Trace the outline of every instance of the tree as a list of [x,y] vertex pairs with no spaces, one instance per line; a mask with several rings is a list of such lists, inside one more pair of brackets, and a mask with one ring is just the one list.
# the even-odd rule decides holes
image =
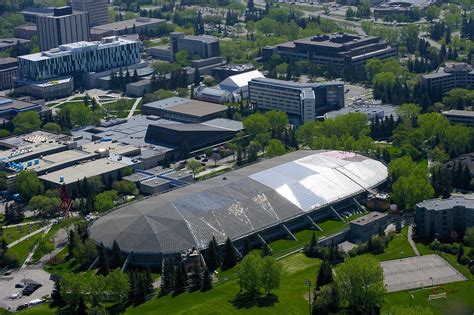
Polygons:
[[22,134],[34,131],[39,129],[41,125],[41,122],[40,117],[38,113],[33,111],[26,111],[28,112],[23,112],[16,115],[13,119],[14,133],[18,134]]
[[204,292],[210,290],[212,287],[212,280],[210,272],[208,268],[205,268],[202,274],[201,284],[200,289],[201,292]]
[[239,280],[242,288],[247,291],[250,295],[254,296],[258,293],[260,282],[259,284],[260,268],[260,262],[262,258],[255,254],[250,254],[245,256],[239,265]]
[[103,244],[101,243],[98,248],[99,259],[98,260],[98,274],[100,274],[104,276],[107,276],[109,273],[109,266],[106,249],[105,248]]
[[462,243],[458,246],[457,257],[457,261],[459,262],[462,256],[463,257],[464,255],[464,248]]
[[201,162],[197,161],[198,160],[191,159],[186,162],[186,168],[193,173],[193,178],[194,178],[196,174],[202,167]]
[[271,137],[274,138],[282,140],[284,131],[286,126],[288,125],[288,117],[286,113],[280,111],[274,110],[270,111],[269,111],[264,114],[267,119],[270,126],[271,132]]
[[271,247],[266,244],[265,244],[262,251],[261,256],[264,257],[271,256],[272,254]]
[[195,267],[192,272],[189,278],[189,286],[188,288],[189,292],[193,292],[198,290],[200,289],[201,279],[201,272],[198,267]]
[[228,237],[224,246],[224,254],[222,262],[222,267],[221,265],[222,270],[226,270],[231,268],[235,266],[237,261],[237,259],[234,246],[232,242],[229,237]]
[[268,142],[267,151],[266,153],[268,157],[273,157],[282,155],[286,153],[286,150],[284,145],[280,140],[274,139],[272,139]]
[[324,259],[320,267],[317,277],[316,285],[318,289],[319,288],[325,285],[332,283],[333,279],[332,269],[330,264],[328,260]]
[[117,268],[121,268],[123,263],[123,256],[120,248],[117,242],[114,240],[112,247],[111,254],[111,259],[110,264],[113,269]]
[[94,205],[95,209],[99,212],[104,212],[113,208],[118,197],[117,192],[114,190],[110,190],[112,191],[107,191],[97,194],[94,200]]
[[409,123],[413,120],[417,118],[421,111],[421,107],[415,104],[407,103],[401,105],[396,108],[397,115],[399,116],[402,121]]
[[374,258],[370,256],[360,256],[347,259],[339,268],[335,276],[335,282],[338,293],[342,300],[347,303],[354,312],[361,314],[369,314],[373,313],[375,309],[383,303],[384,297],[383,271],[378,261]]
[[211,271],[217,270],[218,267],[219,269],[220,263],[220,258],[219,247],[217,242],[214,236],[213,237],[209,242],[205,257],[207,268]]
[[21,171],[17,174],[16,179],[16,190],[20,195],[23,201],[28,202],[32,197],[36,195],[40,195],[43,193],[44,189],[43,185],[38,178],[35,172],[31,171],[25,171]]
[[118,304],[122,304],[126,302],[129,295],[131,289],[129,279],[126,273],[123,272],[119,269],[115,269],[108,274],[105,279],[107,296],[113,302]]
[[257,138],[257,136],[268,135],[268,137],[270,137],[270,133],[269,132],[270,128],[270,124],[267,117],[265,115],[258,113],[257,113],[247,117],[243,122],[244,127],[251,140],[253,140]]
[[186,270],[183,263],[177,269],[175,273],[174,290],[173,295],[177,295],[185,291],[186,290],[187,282],[187,275]]
[[39,211],[41,216],[49,216],[54,214],[57,210],[61,202],[59,198],[57,197],[50,197],[43,195],[36,195],[31,198],[28,204],[28,206],[30,209]]
[[132,182],[124,180],[120,180],[122,181],[115,181],[112,186],[112,188],[122,195],[136,195],[138,194],[138,190],[135,184]]
[[474,227],[471,227],[466,229],[465,235],[463,239],[463,241],[465,245],[470,247],[474,247]]
[[401,177],[392,185],[392,192],[391,196],[394,202],[398,204],[400,208],[403,208],[407,210],[413,210],[416,204],[426,199],[434,198],[434,190],[431,184],[427,178],[419,177],[415,175],[410,175]]
[[259,280],[263,289],[268,296],[272,290],[279,288],[280,284],[281,272],[281,268],[279,264],[273,257],[267,256],[262,259],[261,265],[260,269]]
[[172,292],[174,287],[175,270],[174,265],[173,258],[169,257],[163,259],[162,271],[161,280],[160,291],[160,295],[165,295]]
[[47,122],[42,128],[42,129],[57,133],[60,133],[62,131],[61,126],[58,125],[58,124],[50,122]]

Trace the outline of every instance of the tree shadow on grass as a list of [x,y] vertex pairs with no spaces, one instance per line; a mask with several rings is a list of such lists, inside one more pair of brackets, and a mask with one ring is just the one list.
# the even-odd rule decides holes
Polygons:
[[240,309],[244,308],[247,309],[254,307],[259,307],[259,308],[275,306],[274,305],[279,302],[278,296],[272,293],[268,294],[251,294],[246,292],[244,293],[240,293],[235,296],[233,300],[229,301],[235,308]]

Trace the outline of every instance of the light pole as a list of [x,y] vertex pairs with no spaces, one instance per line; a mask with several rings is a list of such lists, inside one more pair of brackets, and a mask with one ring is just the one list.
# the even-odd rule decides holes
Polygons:
[[311,295],[311,281],[307,279],[304,280],[305,285],[309,286],[308,287],[308,296],[309,310],[309,314],[311,315],[312,313]]

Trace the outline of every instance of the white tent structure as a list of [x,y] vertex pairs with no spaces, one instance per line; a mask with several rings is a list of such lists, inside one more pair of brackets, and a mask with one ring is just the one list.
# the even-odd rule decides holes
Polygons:
[[248,82],[256,78],[264,78],[264,76],[261,72],[257,70],[247,72],[243,73],[231,76],[230,76],[224,80],[219,84],[219,88],[233,93],[238,95],[242,91],[244,98],[248,98]]

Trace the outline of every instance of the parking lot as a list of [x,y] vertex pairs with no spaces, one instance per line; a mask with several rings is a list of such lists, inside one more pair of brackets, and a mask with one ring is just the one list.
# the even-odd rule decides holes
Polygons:
[[[50,295],[54,286],[54,282],[50,280],[50,274],[37,267],[32,266],[18,271],[14,271],[11,275],[0,277],[0,307],[11,310],[16,310],[19,305],[27,304],[36,299],[40,299],[45,296]],[[17,288],[14,286],[25,281],[28,283],[35,282],[43,285],[29,296],[24,296],[16,298],[11,298],[17,294],[17,295],[21,296],[22,288]]]
[[384,275],[384,284],[388,292],[400,291],[405,290],[448,283],[467,280],[466,278],[440,256],[432,254],[423,256],[411,257],[403,259],[380,262]]

